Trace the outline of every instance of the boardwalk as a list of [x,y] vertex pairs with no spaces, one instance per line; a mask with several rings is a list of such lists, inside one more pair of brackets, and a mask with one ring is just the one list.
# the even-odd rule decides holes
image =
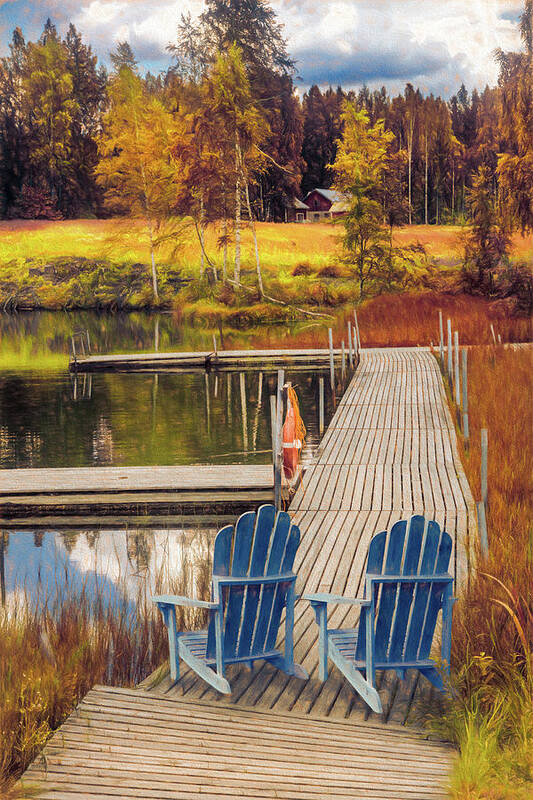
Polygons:
[[[306,602],[297,607],[295,630],[295,657],[311,675],[305,683],[264,664],[251,671],[238,665],[227,669],[233,695],[221,697],[186,668],[177,687],[168,679],[147,678],[139,692],[93,691],[45,750],[48,774],[38,760],[26,776],[44,779],[49,798],[93,797],[215,797],[221,797],[300,798],[315,797],[426,799],[441,797],[452,755],[442,744],[426,742],[404,724],[415,721],[425,704],[439,702],[429,684],[410,670],[402,683],[389,671],[379,675],[383,715],[372,714],[335,668],[324,685],[317,680],[316,624]],[[296,566],[300,592],[330,591],[360,596],[368,544],[373,534],[418,511],[435,518],[455,537],[454,569],[460,582],[465,578],[468,536],[474,534],[474,503],[456,451],[455,434],[436,361],[428,351],[409,349],[362,351],[360,365],[338,407],[317,454],[295,496],[290,512],[303,531]],[[330,627],[349,624],[355,609],[338,605],[330,614]]]
[[[309,468],[290,508],[291,513],[301,529],[302,537],[295,567],[299,576],[299,592],[325,591],[356,596],[362,594],[366,553],[371,536],[412,513],[424,513],[438,520],[455,538],[454,568],[460,582],[466,574],[467,534],[475,529],[475,507],[456,449],[455,433],[436,360],[429,352],[412,349],[361,350],[361,362],[325,434],[314,464]],[[369,711],[336,669],[332,669],[326,684],[317,680],[316,624],[306,602],[297,607],[295,631],[295,656],[312,677],[306,683],[284,675],[266,664],[251,672],[238,665],[228,670],[233,691],[229,701],[240,706],[384,723],[404,724],[424,703],[433,701],[433,688],[415,673],[402,683],[391,673],[382,673],[380,690],[384,711],[379,717]],[[169,677],[151,689],[177,697],[214,702],[228,702],[185,668],[181,682],[171,689]],[[331,628],[348,623],[355,610],[339,605],[330,614]]]
[[37,796],[51,800],[79,800],[86,798],[153,798],[175,800],[219,800],[265,798],[292,800],[415,800],[439,798],[450,767],[451,753],[443,744],[426,742],[414,733],[390,725],[384,734],[383,729],[248,709],[234,709],[154,697],[141,691],[94,688],[47,745],[44,757],[39,757],[24,776],[24,784],[42,783],[43,793]]

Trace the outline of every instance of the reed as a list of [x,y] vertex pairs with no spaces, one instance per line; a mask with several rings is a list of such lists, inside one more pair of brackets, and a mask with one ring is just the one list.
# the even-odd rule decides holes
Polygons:
[[460,753],[452,778],[451,793],[452,798],[527,798],[533,793],[533,494],[531,462],[533,447],[533,350],[494,347],[474,348],[469,352],[469,385],[470,445],[467,449],[460,435],[459,446],[465,469],[476,499],[480,499],[480,429],[489,428],[488,489],[488,554],[484,556],[476,542],[475,565],[469,585],[462,591],[456,609],[453,640],[452,664],[457,695],[450,709],[434,723],[458,744]]
[[[4,609],[0,609],[0,797],[11,795],[15,781],[42,748],[53,731],[62,724],[88,690],[95,684],[134,686],[168,659],[167,634],[159,612],[150,599],[151,593],[147,582],[140,584],[136,597],[132,598],[119,583],[111,600],[102,580],[94,586],[94,580],[75,586],[66,574],[54,591],[47,595],[30,595],[22,585]],[[155,578],[155,592],[168,591],[209,599],[210,559],[185,557],[180,579],[169,581],[165,568]],[[193,609],[179,609],[177,622],[180,629],[194,629],[205,624],[204,612]]]

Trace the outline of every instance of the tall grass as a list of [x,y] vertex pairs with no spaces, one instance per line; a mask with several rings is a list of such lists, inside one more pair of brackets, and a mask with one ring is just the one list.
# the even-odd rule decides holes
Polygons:
[[452,707],[438,724],[459,744],[460,754],[452,780],[451,795],[457,799],[486,800],[500,798],[524,798],[533,796],[533,475],[531,463],[533,448],[533,351],[528,349],[515,350],[501,347],[488,347],[469,350],[469,402],[471,446],[467,449],[461,439],[460,448],[468,479],[477,498],[480,494],[480,429],[485,426],[489,431],[488,514],[489,554],[485,557],[478,551],[470,584],[462,589],[455,618],[452,655],[457,695]]
[[[152,603],[147,583],[141,585],[134,600],[119,585],[112,601],[103,587],[93,590],[93,582],[75,586],[66,574],[54,592],[46,596],[31,595],[22,588],[9,598],[5,608],[0,608],[0,797],[8,796],[15,781],[42,748],[53,731],[62,724],[88,690],[96,683],[133,687],[164,662],[168,654],[167,635],[158,610]],[[169,583],[163,569],[156,577],[156,592],[164,590],[208,599],[210,568],[208,558],[185,558],[180,578]],[[177,624],[182,629],[195,629],[205,623],[204,612],[192,609],[178,609]]]

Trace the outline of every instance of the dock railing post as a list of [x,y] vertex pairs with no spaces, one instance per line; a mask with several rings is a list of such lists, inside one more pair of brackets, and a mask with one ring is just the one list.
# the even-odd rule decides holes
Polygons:
[[322,435],[324,430],[324,378],[320,376],[319,381],[319,434]]
[[444,344],[443,323],[442,310],[439,310],[439,323],[440,345],[440,353],[441,369],[444,370]]
[[282,457],[282,437],[283,401],[284,369],[279,369],[277,375],[276,415],[275,473],[274,474],[275,504],[277,509],[281,509],[281,479]]
[[346,368],[346,357],[344,340],[342,340],[341,346],[342,352],[341,365],[341,369],[342,379],[344,383]]
[[358,322],[357,313],[355,308],[354,310],[354,315],[355,325],[357,337],[357,352],[359,352],[361,342],[360,341],[360,336]]
[[452,384],[452,372],[453,368],[452,355],[452,336],[451,321],[448,317],[447,322],[447,366],[448,380],[451,387]]
[[455,383],[455,402],[458,410],[460,409],[461,397],[460,383],[459,360],[459,346],[458,331],[454,331],[454,361]]
[[477,511],[478,525],[480,540],[481,552],[484,557],[488,556],[489,550],[488,536],[486,518],[485,505],[482,500],[476,504]]
[[348,339],[349,359],[349,363],[350,369],[353,369],[354,362],[354,358],[352,354],[352,341],[351,324],[352,323],[348,322]]
[[330,374],[330,378],[331,388],[334,392],[335,384],[334,359],[332,329],[330,328],[328,329],[329,345],[329,352]]
[[352,326],[353,335],[354,347],[354,364],[356,357],[358,360],[359,356],[359,342],[356,329],[355,326]]
[[486,508],[488,499],[488,430],[484,427],[481,431],[481,498]]
[[469,427],[468,404],[468,394],[467,371],[467,352],[466,348],[463,348],[462,353],[462,402],[463,424],[463,434],[466,445],[469,443]]

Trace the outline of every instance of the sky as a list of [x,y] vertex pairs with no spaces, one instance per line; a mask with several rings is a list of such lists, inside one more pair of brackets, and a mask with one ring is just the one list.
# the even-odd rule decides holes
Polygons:
[[[364,84],[373,89],[385,85],[392,92],[401,91],[408,81],[424,90],[448,97],[457,91],[463,81],[469,90],[495,84],[498,72],[493,54],[495,49],[516,50],[520,47],[517,22],[523,6],[522,0],[320,0],[272,0],[272,5],[283,25],[290,54],[296,62],[296,83],[302,91],[315,82],[322,87],[341,85],[345,88],[357,88]],[[168,67],[169,57],[166,47],[176,36],[178,22],[182,13],[200,14],[204,0],[0,0],[0,55],[7,54],[12,31],[18,25],[27,39],[36,40],[46,19],[50,16],[62,34],[71,20],[106,64],[109,52],[121,40],[129,40],[142,67],[156,73]]]

